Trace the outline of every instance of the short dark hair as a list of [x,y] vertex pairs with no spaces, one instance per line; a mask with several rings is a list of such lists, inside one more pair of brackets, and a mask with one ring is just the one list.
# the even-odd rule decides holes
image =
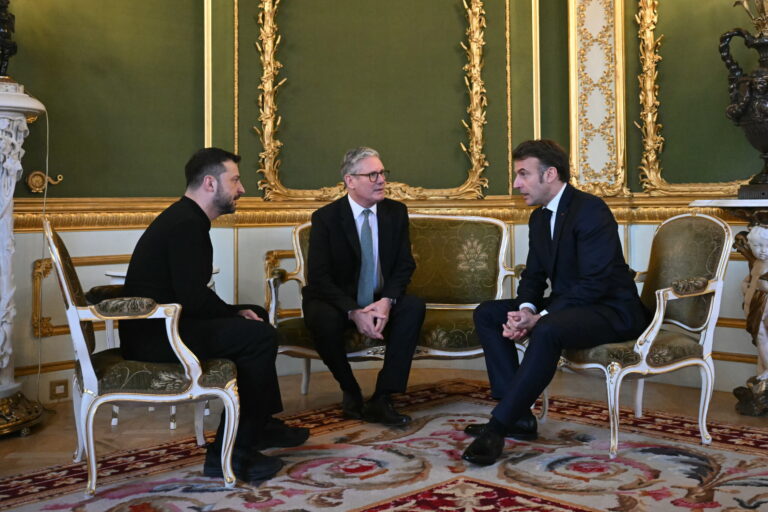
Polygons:
[[537,158],[542,165],[540,173],[550,167],[555,167],[559,178],[564,183],[568,183],[570,179],[570,167],[568,155],[562,147],[553,140],[545,139],[538,140],[530,140],[522,142],[513,150],[512,159],[517,161],[532,157]]
[[204,176],[211,175],[218,178],[225,170],[223,163],[230,160],[237,164],[241,160],[240,156],[225,150],[214,147],[210,147],[201,149],[194,153],[185,166],[185,175],[187,188],[194,189],[198,188],[202,183]]

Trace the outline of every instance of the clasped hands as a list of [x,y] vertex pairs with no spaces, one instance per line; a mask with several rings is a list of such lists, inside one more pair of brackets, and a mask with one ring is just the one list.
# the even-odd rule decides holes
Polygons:
[[507,314],[507,322],[502,325],[502,336],[514,341],[522,339],[531,331],[541,317],[541,315],[535,313],[527,307],[519,311],[509,311]]
[[383,339],[383,330],[388,321],[389,315],[391,308],[391,302],[389,298],[384,297],[363,308],[350,311],[349,317],[355,324],[360,333],[372,339]]

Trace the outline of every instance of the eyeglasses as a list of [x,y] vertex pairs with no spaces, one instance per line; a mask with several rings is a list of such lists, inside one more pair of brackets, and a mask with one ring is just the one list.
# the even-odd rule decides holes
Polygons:
[[351,176],[358,176],[362,177],[363,176],[368,177],[371,182],[376,182],[380,176],[386,181],[390,175],[390,170],[382,170],[368,173],[360,174],[356,174],[350,173]]

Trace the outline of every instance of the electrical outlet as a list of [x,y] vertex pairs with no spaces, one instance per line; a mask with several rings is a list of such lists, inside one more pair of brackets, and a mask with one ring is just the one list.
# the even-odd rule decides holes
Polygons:
[[54,381],[50,381],[49,399],[54,400],[67,399],[69,396],[69,381],[65,380],[58,380]]

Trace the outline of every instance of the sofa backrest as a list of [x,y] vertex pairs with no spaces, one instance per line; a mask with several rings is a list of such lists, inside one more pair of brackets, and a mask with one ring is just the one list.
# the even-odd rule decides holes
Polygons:
[[476,304],[483,301],[501,297],[504,271],[509,242],[508,230],[503,222],[490,218],[463,216],[445,216],[410,214],[410,235],[413,255],[417,266],[407,292],[420,297],[433,304]]
[[[417,267],[408,289],[408,293],[422,298],[431,305],[474,305],[485,300],[501,298],[503,293],[503,280],[513,272],[505,266],[509,245],[509,230],[503,222],[491,218],[471,216],[450,216],[410,214],[410,235],[412,251]],[[294,229],[294,248],[297,252],[297,270],[300,278],[306,283],[306,255],[308,255],[310,223],[305,223]]]

